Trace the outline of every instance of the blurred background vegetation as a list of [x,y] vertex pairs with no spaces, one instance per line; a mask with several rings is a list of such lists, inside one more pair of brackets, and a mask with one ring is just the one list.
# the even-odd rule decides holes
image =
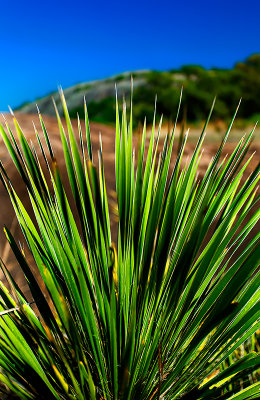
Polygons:
[[[105,79],[96,81],[80,83],[65,90],[65,94],[72,118],[77,118],[77,114],[84,119],[82,103],[85,96],[87,102],[89,115],[92,122],[98,122],[108,124],[114,124],[115,114],[115,82],[117,86],[119,100],[125,97],[130,102],[130,83],[131,75],[134,79],[134,114],[135,128],[143,123],[145,116],[149,125],[152,122],[155,98],[157,97],[157,115],[159,119],[162,113],[166,122],[174,120],[178,105],[181,88],[183,88],[183,106],[181,112],[181,118],[191,123],[199,123],[206,118],[215,95],[217,98],[212,119],[217,127],[220,121],[229,122],[241,98],[242,102],[240,107],[236,124],[242,127],[255,122],[260,118],[260,54],[253,54],[243,62],[238,62],[233,69],[222,69],[216,68],[206,69],[198,65],[186,65],[177,70],[161,71],[151,71],[151,70],[128,72]],[[52,115],[54,112],[52,99],[53,97],[61,114],[62,109],[58,92],[53,92],[49,95],[36,100],[42,113]],[[36,112],[35,102],[23,104],[18,110],[28,113]]]
[[[135,106],[134,110],[135,116],[134,120],[143,121],[145,115],[151,122],[153,115],[154,103],[154,99],[157,94],[157,105],[158,115],[163,114],[165,118],[171,120],[175,118],[175,113],[178,105],[180,89],[183,87],[183,101],[184,107],[182,111],[184,117],[190,122],[198,122],[206,118],[213,100],[213,95],[217,96],[213,119],[227,121],[231,118],[238,103],[240,98],[243,98],[238,117],[246,122],[259,119],[260,115],[260,54],[254,54],[243,62],[237,63],[233,69],[215,69],[207,70],[200,66],[194,65],[183,66],[180,70],[173,70],[166,72],[153,71],[146,73],[147,85],[143,87],[138,87],[134,93]],[[113,106],[114,102],[109,99],[104,103],[100,102],[100,109],[98,109],[97,104],[89,104],[89,109],[93,119],[99,114],[106,122],[108,113],[107,109]]]

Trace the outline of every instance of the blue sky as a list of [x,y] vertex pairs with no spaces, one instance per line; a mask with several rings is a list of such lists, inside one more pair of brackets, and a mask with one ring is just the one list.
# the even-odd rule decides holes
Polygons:
[[231,0],[205,1],[199,0],[195,1],[187,0],[172,1],[168,0],[132,1],[48,1],[14,1],[1,2],[0,17],[0,111],[7,110],[8,105],[14,108],[25,101],[31,101],[54,90],[60,85],[65,88],[78,82],[101,78],[125,71],[140,69],[153,69],[164,70],[178,67],[185,64],[200,64],[206,67],[232,67],[236,61],[243,60],[253,53],[260,52],[260,26],[259,22],[260,2],[256,0],[238,1]]

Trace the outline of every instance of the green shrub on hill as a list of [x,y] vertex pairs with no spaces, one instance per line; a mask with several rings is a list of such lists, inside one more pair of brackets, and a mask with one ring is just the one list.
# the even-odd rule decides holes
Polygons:
[[[243,63],[239,63],[231,70],[217,69],[207,70],[199,66],[183,66],[179,71],[175,70],[167,72],[152,71],[145,74],[146,84],[135,89],[135,102],[134,119],[135,123],[143,123],[145,111],[153,109],[154,105],[154,98],[157,97],[157,105],[158,115],[163,114],[165,119],[174,121],[174,112],[178,104],[179,94],[181,87],[184,87],[183,96],[183,101],[186,107],[186,113],[185,118],[192,123],[206,118],[208,110],[215,96],[217,96],[213,119],[228,121],[232,116],[233,111],[240,98],[244,99],[239,111],[239,119],[248,119],[255,113],[259,113],[260,107],[260,55],[257,54],[250,57]],[[93,113],[91,114],[93,119],[102,122],[111,122],[111,116],[115,107],[114,103],[111,98],[106,101],[95,102],[89,104],[89,108],[92,108]],[[153,115],[149,111],[147,117],[147,122],[152,123]]]

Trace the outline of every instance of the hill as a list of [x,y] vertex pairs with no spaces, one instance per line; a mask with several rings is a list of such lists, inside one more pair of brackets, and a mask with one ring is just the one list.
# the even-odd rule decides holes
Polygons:
[[[182,117],[192,122],[199,121],[205,119],[214,97],[217,96],[213,119],[228,121],[232,116],[241,96],[243,100],[240,108],[238,117],[243,120],[258,120],[260,115],[260,54],[255,54],[245,60],[236,64],[233,69],[222,69],[214,68],[207,70],[200,66],[192,65],[184,66],[178,70],[162,71],[141,71],[129,72],[106,79],[78,84],[65,90],[65,94],[72,117],[76,118],[78,113],[82,117],[82,106],[84,96],[87,102],[89,114],[92,121],[107,123],[114,123],[115,95],[115,82],[117,86],[119,100],[123,97],[130,99],[130,76],[134,77],[134,120],[142,122],[145,116],[150,123],[153,117],[154,101],[157,94],[157,107],[158,115],[163,114],[165,118],[171,121],[175,116],[181,88],[183,87],[183,100]],[[54,115],[52,100],[53,97],[61,113],[61,106],[59,96],[57,92],[36,100],[42,114]],[[26,113],[36,113],[35,102],[19,106],[19,111]]]

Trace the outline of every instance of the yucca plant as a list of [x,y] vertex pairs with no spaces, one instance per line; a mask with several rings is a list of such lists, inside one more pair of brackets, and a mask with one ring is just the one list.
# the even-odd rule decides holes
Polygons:
[[[259,399],[260,383],[253,379],[241,389],[239,382],[260,367],[260,356],[253,351],[227,366],[223,362],[259,328],[259,274],[257,268],[259,261],[259,233],[251,235],[259,217],[259,210],[252,213],[258,199],[259,165],[245,181],[241,178],[251,158],[244,162],[254,132],[241,139],[230,156],[222,159],[221,155],[232,125],[233,119],[203,178],[199,181],[198,172],[202,146],[211,112],[189,162],[183,166],[182,160],[188,134],[184,135],[175,159],[173,155],[175,126],[172,133],[165,138],[161,154],[157,155],[161,122],[156,135],[155,116],[150,140],[146,141],[146,125],[135,157],[132,141],[132,105],[128,123],[125,104],[120,121],[117,101],[115,150],[118,221],[117,245],[111,241],[110,221],[101,143],[97,169],[94,165],[87,109],[85,104],[85,136],[78,120],[79,144],[74,133],[64,97],[61,92],[67,134],[56,108],[59,128],[70,185],[77,213],[64,188],[64,182],[42,118],[39,113],[43,134],[36,133],[43,158],[38,157],[36,150],[29,145],[14,116],[14,124],[20,144],[8,125],[0,128],[4,142],[27,188],[37,225],[17,194],[1,163],[1,180],[9,194],[26,241],[45,286],[45,292],[32,272],[25,253],[15,241],[10,231],[5,227],[6,236],[28,283],[34,303],[30,303],[2,262],[2,267],[9,281],[9,291],[1,282],[0,291],[0,380],[22,399],[101,399],[175,399],[188,400],[211,399]],[[42,162],[47,164],[48,174],[44,173]],[[47,154],[41,136],[45,138]]]

